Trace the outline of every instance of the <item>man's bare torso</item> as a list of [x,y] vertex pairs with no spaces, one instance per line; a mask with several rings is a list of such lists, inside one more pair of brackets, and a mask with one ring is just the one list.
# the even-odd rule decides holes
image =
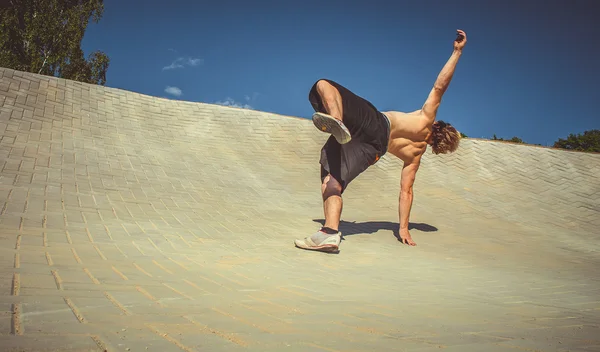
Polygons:
[[390,111],[382,112],[387,116],[390,121],[390,136],[388,144],[388,152],[402,160],[405,164],[409,164],[417,157],[425,152],[427,147],[427,140],[431,132],[431,128],[432,122],[423,115],[420,110],[407,113],[395,111]]

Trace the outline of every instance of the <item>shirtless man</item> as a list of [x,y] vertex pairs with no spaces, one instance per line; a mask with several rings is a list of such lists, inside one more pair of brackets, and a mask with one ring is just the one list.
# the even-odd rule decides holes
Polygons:
[[342,233],[338,229],[342,208],[342,194],[352,180],[376,162],[388,151],[404,162],[401,174],[401,188],[399,200],[399,235],[403,243],[412,246],[416,245],[408,231],[409,219],[413,198],[413,185],[421,158],[429,144],[435,154],[454,152],[459,147],[460,133],[449,124],[435,119],[443,95],[448,87],[463,49],[467,41],[465,31],[458,30],[452,54],[435,81],[434,85],[421,109],[408,113],[392,111],[380,112],[368,101],[358,96],[334,81],[322,79],[314,84],[309,94],[309,100],[315,111],[313,122],[318,129],[331,135],[321,150],[321,190],[324,203],[325,224],[321,229],[311,236],[294,242],[298,248],[331,252],[338,251]]

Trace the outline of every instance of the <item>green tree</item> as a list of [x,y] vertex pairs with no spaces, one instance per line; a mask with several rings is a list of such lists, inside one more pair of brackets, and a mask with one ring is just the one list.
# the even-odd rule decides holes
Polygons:
[[516,137],[514,137],[507,141],[509,141],[515,143],[524,143],[524,142],[521,138],[514,136]]
[[492,138],[492,140],[505,141],[507,141],[515,143],[526,143],[520,138],[515,136],[510,139],[506,140],[503,138],[498,138],[495,133]]
[[557,148],[580,151],[591,152],[600,152],[600,130],[592,130],[584,131],[583,134],[571,134],[565,139],[560,138],[554,143],[553,147]]
[[106,84],[106,74],[110,61],[108,56],[100,51],[95,51],[85,58],[81,45],[84,34],[90,19],[96,23],[100,20],[104,10],[103,0],[9,0],[9,4],[5,4],[0,10],[0,66],[17,70],[31,72],[102,85]]

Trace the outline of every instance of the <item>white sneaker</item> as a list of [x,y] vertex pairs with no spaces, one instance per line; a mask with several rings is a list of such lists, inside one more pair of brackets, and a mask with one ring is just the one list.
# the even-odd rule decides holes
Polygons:
[[338,142],[338,143],[343,144],[350,142],[351,138],[350,132],[343,123],[343,122],[336,119],[329,115],[317,112],[312,115],[312,120],[314,124],[319,130],[323,132],[332,134]]
[[341,239],[341,231],[334,234],[329,234],[319,231],[314,234],[301,240],[295,240],[295,245],[299,248],[310,250],[314,250],[326,252],[338,252]]

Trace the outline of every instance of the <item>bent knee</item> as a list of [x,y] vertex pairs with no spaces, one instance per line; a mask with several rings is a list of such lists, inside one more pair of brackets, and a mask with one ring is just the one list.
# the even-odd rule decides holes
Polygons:
[[339,195],[341,195],[343,188],[341,184],[335,178],[330,175],[327,175],[323,180],[321,188],[322,188],[322,192],[324,196]]
[[320,79],[315,83],[315,87],[318,92],[322,95],[331,92],[335,89],[335,87],[325,79]]

